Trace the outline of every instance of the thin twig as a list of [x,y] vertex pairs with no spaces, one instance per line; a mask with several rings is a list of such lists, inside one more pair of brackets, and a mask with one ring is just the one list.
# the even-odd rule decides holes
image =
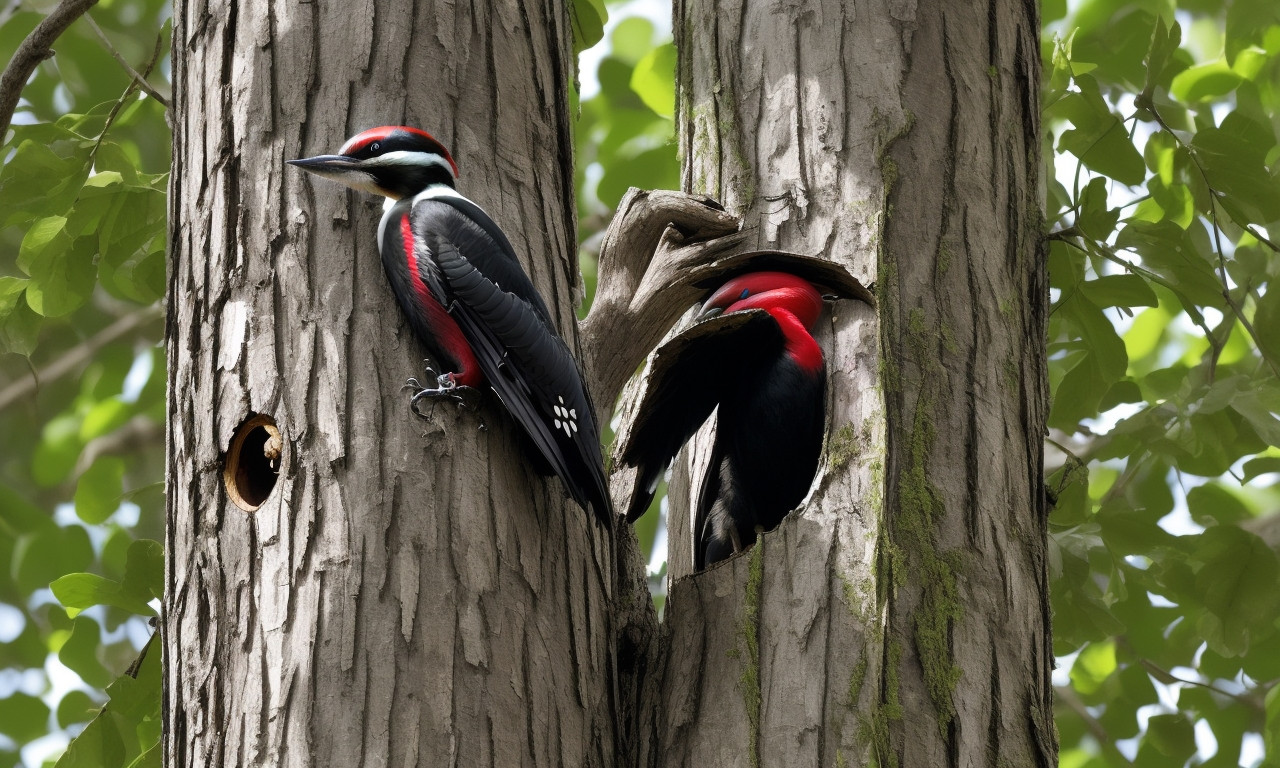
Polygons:
[[97,35],[112,56],[131,77],[140,89],[167,109],[169,105],[167,98],[160,94],[149,82],[147,78],[157,59],[160,46],[161,38],[158,37],[153,55],[146,68],[147,73],[141,73],[134,69],[129,63],[115,48],[108,37],[90,14],[86,13],[84,17],[86,21]]
[[39,63],[53,55],[52,45],[73,22],[88,11],[99,0],[63,0],[23,41],[0,77],[0,139],[6,133],[26,82]]
[[[113,124],[123,110],[129,98],[139,87],[139,80],[132,79],[124,92],[111,109],[90,153],[90,166],[95,161],[97,152]],[[161,50],[162,34],[157,36],[155,47],[151,57],[144,69],[143,80],[149,75],[158,60]]]
[[1139,661],[1146,671],[1166,685],[1170,685],[1169,681],[1204,688],[1217,695],[1235,700],[1259,713],[1264,712],[1265,706],[1259,698],[1248,693],[1235,693],[1224,690],[1210,683],[1183,678],[1173,674],[1148,659],[1140,658]]
[[79,369],[100,349],[148,322],[163,317],[163,311],[159,305],[154,305],[123,316],[109,326],[56,359],[30,378],[24,378],[11,384],[0,392],[0,411],[33,392],[43,383],[50,382]]

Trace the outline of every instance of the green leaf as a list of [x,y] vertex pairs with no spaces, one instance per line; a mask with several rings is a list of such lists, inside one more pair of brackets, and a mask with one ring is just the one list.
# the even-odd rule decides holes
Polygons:
[[1112,307],[1116,306],[1135,307],[1140,306],[1155,307],[1159,305],[1156,295],[1145,280],[1137,275],[1127,274],[1103,276],[1097,279],[1081,283],[1079,288],[1097,307]]
[[674,114],[675,98],[675,84],[676,51],[673,44],[668,43],[655,48],[637,63],[631,77],[630,86],[650,109],[663,117],[672,118]]
[[1100,242],[1105,242],[1113,231],[1119,216],[1118,209],[1108,209],[1107,204],[1108,200],[1107,179],[1100,177],[1094,177],[1081,194],[1080,211],[1077,227],[1089,237]]
[[124,402],[117,397],[109,397],[97,403],[88,411],[80,425],[79,436],[80,441],[85,443],[109,433],[124,425],[132,414],[132,408],[130,404]]
[[95,605],[108,605],[118,607],[136,614],[150,616],[156,614],[146,602],[125,591],[121,583],[89,573],[73,573],[58,578],[50,586],[55,596],[73,617],[81,611]]
[[67,217],[62,216],[50,216],[36,221],[28,230],[22,241],[16,263],[26,274],[31,274],[35,262],[42,258],[54,258],[71,245],[71,239],[66,232]]
[[1150,99],[1155,92],[1156,87],[1165,83],[1165,79],[1162,75],[1173,54],[1177,51],[1181,41],[1181,26],[1175,22],[1171,27],[1167,26],[1162,16],[1157,15],[1148,53],[1145,59],[1146,69],[1146,80],[1142,95]]
[[29,357],[36,347],[43,319],[30,308],[24,299],[6,317],[0,318],[0,353],[14,353]]
[[1218,200],[1238,223],[1265,223],[1280,219],[1280,184],[1266,169],[1266,155],[1277,144],[1270,126],[1259,123],[1238,110],[1227,115],[1218,128],[1206,127],[1197,132],[1192,142],[1197,157],[1203,166],[1209,185],[1225,195]]
[[10,737],[20,745],[27,743],[47,733],[47,723],[51,710],[38,698],[22,692],[9,692],[6,697],[0,699],[0,733]]
[[1152,716],[1149,720],[1146,738],[1161,754],[1173,759],[1174,764],[1181,765],[1196,753],[1196,744],[1192,725],[1183,714],[1164,714]]
[[1189,103],[1219,99],[1234,90],[1240,83],[1242,79],[1223,59],[1190,67],[1174,77],[1170,89],[1173,96],[1181,101]]
[[1270,289],[1257,300],[1253,323],[1259,331],[1257,341],[1260,350],[1266,358],[1276,364],[1280,364],[1280,332],[1276,332],[1280,327],[1280,290]]
[[1103,375],[1095,354],[1088,354],[1067,373],[1053,392],[1049,421],[1050,426],[1074,433],[1080,421],[1098,415],[1100,402],[1106,394],[1112,382]]
[[1080,653],[1070,671],[1070,680],[1075,691],[1085,696],[1096,693],[1102,685],[1117,669],[1115,650],[1114,644],[1108,641],[1088,644]]
[[1145,177],[1145,165],[1141,155],[1135,147],[1120,119],[1113,113],[1102,97],[1096,81],[1086,75],[1075,79],[1081,91],[1066,94],[1052,109],[1052,113],[1067,118],[1076,127],[1063,132],[1059,140],[1059,149],[1075,155],[1091,170],[1131,186],[1140,185]]
[[48,586],[51,581],[70,572],[82,570],[89,567],[93,561],[93,549],[86,530],[78,525],[52,527],[29,536],[22,536],[15,551],[15,580],[19,588],[28,593]]
[[609,56],[633,66],[648,54],[655,47],[653,39],[655,31],[654,25],[646,17],[634,16],[621,20],[610,34],[609,41]]
[[576,54],[593,46],[602,39],[604,25],[608,18],[608,14],[602,0],[574,0],[570,9],[573,32],[574,49]]
[[1204,526],[1219,524],[1233,524],[1252,517],[1252,515],[1238,497],[1214,483],[1207,483],[1191,489],[1186,495],[1187,504],[1193,520]]
[[100,708],[101,704],[93,699],[89,694],[81,690],[76,689],[66,693],[59,702],[57,708],[57,721],[60,728],[67,728],[72,725],[90,721]]
[[22,141],[0,171],[0,225],[27,224],[41,218],[63,215],[73,202],[89,172],[89,146],[79,147],[70,157],[62,157],[43,143],[35,141]]
[[1261,439],[1271,446],[1280,446],[1280,421],[1276,415],[1280,410],[1280,392],[1274,383],[1260,384],[1242,390],[1232,399],[1231,406],[1233,410],[1244,418]]
[[1273,685],[1267,693],[1264,700],[1265,718],[1265,726],[1263,730],[1263,736],[1266,753],[1273,756],[1280,756],[1280,685]]
[[78,518],[89,524],[96,525],[104,522],[118,509],[123,493],[122,481],[125,469],[125,462],[120,456],[99,456],[93,463],[79,478],[74,496],[75,507]]
[[1164,279],[1193,306],[1225,308],[1220,284],[1208,259],[1209,255],[1201,252],[1186,232],[1171,222],[1152,223],[1132,221],[1121,229],[1116,240],[1117,249],[1131,249],[1140,255],[1145,266]]
[[93,264],[94,242],[89,238],[73,239],[66,229],[68,220],[60,215],[39,220],[28,232],[21,245],[18,264],[32,279],[26,290],[27,301],[32,310],[46,317],[57,317],[67,314],[82,305],[92,291],[96,278],[96,270]]
[[[30,281],[26,279],[14,277],[0,277],[0,353],[7,352],[29,355],[35,345],[35,335],[39,327],[39,317],[30,310],[24,298],[24,293]],[[30,322],[32,318],[36,319],[34,325]]]
[[1195,587],[1208,611],[1201,623],[1201,630],[1215,651],[1224,656],[1235,656],[1247,653],[1252,635],[1269,629],[1280,601],[1280,592],[1276,588],[1280,567],[1276,553],[1255,535],[1235,527],[1217,526],[1206,530],[1200,537],[1197,556],[1204,564],[1196,574]]
[[141,601],[148,602],[152,599],[162,599],[165,579],[163,546],[159,542],[148,539],[139,539],[129,546],[127,557],[126,574],[122,585],[125,592]]
[[71,635],[58,651],[58,657],[62,664],[77,674],[88,684],[98,688],[103,688],[111,683],[113,676],[103,665],[97,655],[103,643],[100,628],[97,622],[86,616],[78,616],[73,619]]
[[1246,462],[1243,466],[1243,480],[1247,482],[1263,474],[1280,473],[1280,457],[1272,456],[1254,458]]
[[51,486],[61,482],[70,474],[84,444],[79,438],[79,419],[71,414],[63,414],[46,422],[39,442],[33,455],[32,477],[39,486]]
[[160,654],[153,635],[133,665],[136,678],[127,672],[107,687],[109,701],[81,734],[74,739],[57,763],[55,768],[96,768],[124,765],[152,766],[157,756],[146,756],[147,752],[155,748],[159,740],[159,723],[161,716],[161,693]]
[[157,742],[136,759],[129,764],[128,768],[162,768],[163,764],[163,757],[162,744]]
[[1096,361],[1102,376],[1109,385],[1125,375],[1128,359],[1124,343],[1117,334],[1113,323],[1108,319],[1099,306],[1092,301],[1080,290],[1058,303],[1057,311],[1063,318],[1077,327],[1087,348]]

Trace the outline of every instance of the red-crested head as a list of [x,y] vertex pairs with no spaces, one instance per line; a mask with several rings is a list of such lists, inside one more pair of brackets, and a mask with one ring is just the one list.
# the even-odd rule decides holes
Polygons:
[[764,271],[744,274],[729,280],[712,294],[704,303],[701,314],[708,315],[727,313],[749,309],[779,310],[795,316],[806,329],[811,329],[822,312],[823,300],[821,292],[806,280],[788,273],[773,271]]
[[338,154],[357,159],[364,160],[393,153],[419,153],[426,157],[419,162],[428,163],[434,162],[432,156],[447,163],[456,178],[460,175],[456,164],[445,146],[427,132],[409,126],[381,126],[361,132],[352,137],[339,149]]
[[702,306],[700,317],[707,317],[752,309],[760,309],[768,312],[776,321],[786,340],[786,353],[804,371],[816,376],[823,364],[822,350],[810,332],[822,312],[823,294],[808,281],[786,272],[764,271],[741,275],[728,281],[713,293]]
[[337,181],[351,187],[396,199],[412,196],[434,185],[446,185],[452,187],[459,170],[445,146],[425,131],[405,126],[383,126],[364,131],[352,137],[334,155],[322,155],[288,162],[317,175]]

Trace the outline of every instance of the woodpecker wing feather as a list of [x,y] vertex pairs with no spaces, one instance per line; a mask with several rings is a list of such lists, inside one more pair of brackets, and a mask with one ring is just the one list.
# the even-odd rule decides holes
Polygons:
[[639,469],[635,490],[625,509],[627,521],[633,521],[643,514],[651,502],[659,479],[684,444],[710,416],[726,391],[734,387],[745,371],[758,367],[761,362],[780,355],[786,341],[776,321],[764,310],[753,309],[718,316],[698,323],[669,340],[654,353],[650,362],[647,387],[636,410],[637,416],[626,438],[615,451],[620,462]]
[[[450,201],[424,201],[415,206],[414,226],[429,257],[422,277],[459,325],[489,383],[579,504],[591,507],[606,525],[612,525],[612,514],[594,412],[577,365],[564,341],[552,330],[545,314],[546,308],[504,240],[496,241],[482,224],[490,221],[477,206],[465,215]],[[433,226],[418,228],[420,221],[430,221]]]

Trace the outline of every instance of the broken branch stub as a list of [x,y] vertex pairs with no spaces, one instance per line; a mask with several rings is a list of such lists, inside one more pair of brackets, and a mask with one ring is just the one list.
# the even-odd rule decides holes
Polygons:
[[600,251],[597,293],[588,316],[580,323],[580,336],[591,389],[598,409],[608,412],[625,382],[632,376],[647,354],[684,311],[701,295],[679,272],[690,263],[709,262],[744,242],[738,217],[728,213],[710,198],[663,190],[649,191],[632,188],[624,197],[605,234]]
[[592,392],[602,417],[651,350],[689,307],[703,298],[706,292],[733,276],[751,271],[774,270],[792,272],[841,297],[857,299],[874,306],[872,294],[839,263],[825,259],[775,251],[748,250],[749,232],[743,229],[739,218],[724,211],[718,203],[706,197],[665,190],[646,191],[632,188],[624,197],[604,237],[600,250],[597,294],[590,311],[579,327]]

